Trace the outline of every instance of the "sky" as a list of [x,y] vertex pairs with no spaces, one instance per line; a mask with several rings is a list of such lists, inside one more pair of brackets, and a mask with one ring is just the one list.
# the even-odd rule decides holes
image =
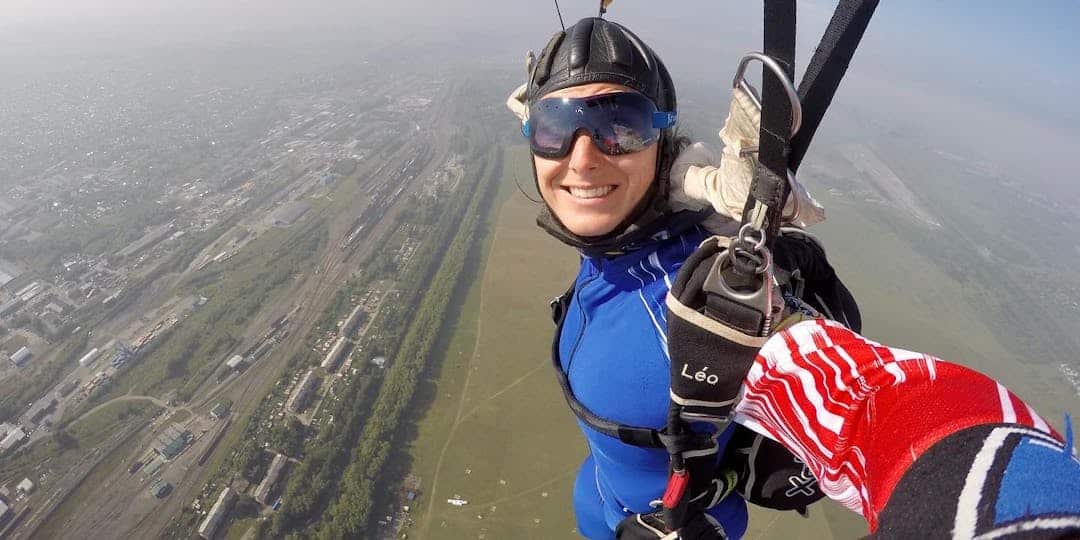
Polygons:
[[[1065,158],[1080,145],[1080,39],[1080,0],[1042,0],[1031,2],[1004,0],[885,0],[881,4],[836,100],[879,111],[902,129],[920,129],[1017,165],[1037,159],[1038,175],[1052,188],[1080,192],[1080,184]],[[558,24],[552,1],[538,0],[415,0],[404,2],[355,0],[5,0],[0,3],[0,69],[4,68],[4,51],[28,51],[33,55],[92,55],[95,50],[127,51],[165,45],[211,46],[215,43],[255,43],[311,36],[328,40],[352,38],[460,48],[463,58],[519,65],[526,49],[541,49]],[[723,107],[732,71],[742,53],[761,48],[761,2],[705,0],[616,0],[607,16],[629,26],[663,56],[677,83],[716,89],[716,107]],[[799,1],[798,66],[803,68],[836,3],[826,0]],[[596,1],[560,0],[566,22],[595,14]]]

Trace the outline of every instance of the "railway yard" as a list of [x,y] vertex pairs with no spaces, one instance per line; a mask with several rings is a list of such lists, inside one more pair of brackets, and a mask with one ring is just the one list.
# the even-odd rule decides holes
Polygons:
[[[363,96],[399,96],[363,112],[338,93],[314,100],[305,114],[297,113],[240,154],[260,155],[264,169],[248,172],[252,179],[223,192],[205,194],[235,211],[221,214],[202,244],[177,266],[166,240],[150,238],[124,252],[145,254],[135,266],[147,278],[126,300],[127,308],[99,318],[83,340],[79,361],[7,425],[19,427],[26,436],[0,458],[0,495],[12,501],[10,512],[0,524],[4,538],[79,538],[188,537],[208,518],[223,483],[239,494],[248,514],[232,509],[242,527],[279,509],[285,480],[265,479],[261,503],[255,497],[260,482],[233,471],[246,436],[254,430],[264,435],[258,472],[263,473],[274,456],[282,453],[276,476],[303,462],[303,445],[321,425],[335,422],[325,402],[335,400],[357,379],[375,380],[391,355],[385,325],[402,325],[401,308],[383,309],[402,301],[401,278],[419,251],[433,248],[426,243],[447,203],[466,182],[465,156],[451,145],[455,106],[450,104],[465,91],[461,80],[407,78],[358,92]],[[234,276],[261,276],[260,271],[287,265],[283,277],[252,286]],[[176,368],[172,348],[186,336],[198,335],[198,344],[186,347],[184,368]],[[228,307],[214,308],[236,283],[239,291],[258,291],[255,303],[238,294]],[[26,477],[38,485],[32,493],[14,493],[13,487]],[[232,323],[227,329],[208,320],[226,316]],[[97,436],[82,436],[93,426],[106,430]],[[293,246],[304,255],[289,259]]]

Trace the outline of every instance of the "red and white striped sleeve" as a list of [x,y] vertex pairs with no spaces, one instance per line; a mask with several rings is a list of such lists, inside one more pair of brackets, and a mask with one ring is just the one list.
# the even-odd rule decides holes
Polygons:
[[809,466],[825,494],[864,516],[873,532],[877,527],[879,515],[905,471],[932,445],[953,433],[977,425],[1007,423],[1027,426],[1062,439],[1035,411],[998,382],[973,370],[928,355],[880,345],[828,320],[805,321],[773,336],[760,351],[745,381],[733,420],[782,443]]

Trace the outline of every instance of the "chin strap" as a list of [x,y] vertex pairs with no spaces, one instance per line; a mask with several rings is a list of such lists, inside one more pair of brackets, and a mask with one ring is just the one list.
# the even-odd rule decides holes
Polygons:
[[708,209],[694,211],[662,212],[653,208],[648,208],[636,219],[618,228],[619,232],[599,237],[584,237],[573,234],[554,216],[548,207],[544,204],[537,217],[537,225],[556,239],[582,252],[585,256],[597,258],[614,256],[634,250],[658,235],[676,236],[703,222],[712,212]]

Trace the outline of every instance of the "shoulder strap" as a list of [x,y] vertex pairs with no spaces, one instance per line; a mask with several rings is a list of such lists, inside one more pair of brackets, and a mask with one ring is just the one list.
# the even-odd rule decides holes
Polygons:
[[[763,233],[766,247],[770,247],[779,230],[783,203],[791,190],[787,180],[788,172],[797,170],[834,96],[878,4],[878,0],[840,0],[798,88],[799,111],[795,111],[779,74],[767,68],[762,71],[762,104],[757,165],[743,214],[743,225],[752,224]],[[764,54],[777,63],[790,82],[794,80],[795,64],[796,0],[764,0]]]
[[[743,225],[757,220],[756,228],[766,225],[764,232],[767,248],[778,231],[782,210],[790,188],[787,181],[789,142],[791,137],[793,108],[780,76],[763,66],[762,75],[761,119],[759,132],[758,161],[743,214]],[[794,80],[795,62],[796,0],[764,0],[764,54],[778,63],[788,80]],[[759,203],[765,207],[766,214],[762,216],[753,210]]]

